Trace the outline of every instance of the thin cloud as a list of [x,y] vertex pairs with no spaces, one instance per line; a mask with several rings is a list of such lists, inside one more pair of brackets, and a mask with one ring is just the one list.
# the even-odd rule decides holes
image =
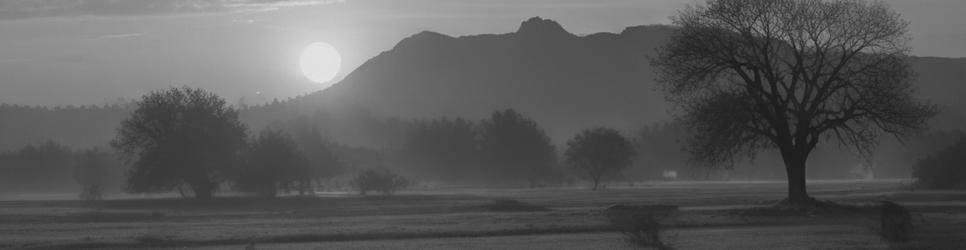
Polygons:
[[140,32],[136,33],[131,33],[113,34],[109,34],[96,37],[89,39],[92,40],[104,40],[121,39],[134,38],[141,37],[146,35],[146,33],[143,33]]
[[2,0],[0,4],[0,20],[11,20],[45,18],[66,18],[92,16],[104,17],[119,16],[143,16],[212,13],[235,12],[268,11],[291,7],[323,5],[344,2],[341,0]]

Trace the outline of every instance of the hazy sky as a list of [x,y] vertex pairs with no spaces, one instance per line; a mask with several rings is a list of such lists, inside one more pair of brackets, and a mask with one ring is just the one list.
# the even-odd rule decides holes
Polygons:
[[[334,1],[312,0],[129,0],[2,0],[0,4],[0,102],[33,105],[101,104],[120,98],[134,98],[151,90],[172,86],[188,85],[212,90],[234,103],[243,96],[251,103],[287,98],[321,89],[323,85],[305,79],[298,68],[298,53],[311,42],[322,41],[333,44],[344,57],[340,77],[375,55],[390,48],[401,39],[423,30],[431,30],[455,36],[482,33],[505,33],[515,31],[521,21],[534,15],[556,20],[572,33],[618,32],[627,26],[646,24],[669,23],[668,17],[685,4],[704,1],[631,0],[543,0],[521,1],[497,0],[356,0]],[[914,55],[966,58],[966,0],[889,0],[890,4],[911,22]]]

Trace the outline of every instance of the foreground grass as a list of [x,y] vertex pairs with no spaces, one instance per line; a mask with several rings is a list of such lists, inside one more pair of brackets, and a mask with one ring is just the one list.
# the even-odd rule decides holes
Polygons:
[[[532,237],[548,240],[558,236],[618,235],[599,215],[600,209],[615,203],[658,204],[677,204],[683,206],[680,215],[662,222],[679,235],[672,243],[703,248],[688,235],[710,235],[759,234],[776,230],[803,230],[818,237],[844,228],[859,229],[854,238],[867,240],[839,242],[845,246],[851,244],[887,245],[891,247],[912,249],[928,247],[937,242],[946,246],[966,245],[956,233],[966,231],[966,205],[949,201],[964,201],[966,193],[910,192],[893,183],[835,183],[810,186],[814,195],[822,199],[853,203],[869,203],[884,199],[911,203],[913,211],[923,215],[922,235],[914,236],[917,241],[897,244],[870,241],[868,236],[875,236],[875,222],[871,217],[846,214],[835,216],[814,215],[776,216],[765,214],[735,214],[733,210],[777,202],[784,194],[784,184],[726,184],[660,185],[593,192],[581,189],[465,189],[416,191],[390,198],[339,197],[331,198],[305,198],[291,197],[273,200],[246,198],[222,198],[206,201],[173,199],[113,200],[90,204],[77,201],[0,201],[0,248],[22,249],[101,248],[125,249],[136,248],[173,248],[178,247],[231,248],[251,244],[284,247],[291,244],[341,246],[354,245],[365,246],[380,242],[397,242],[387,246],[403,242],[474,242],[497,238]],[[534,209],[506,212],[496,209],[494,199],[515,199],[532,205]],[[746,240],[739,237],[726,241],[739,244]],[[553,242],[542,241],[547,246],[554,246]],[[787,229],[788,225],[806,227]]]

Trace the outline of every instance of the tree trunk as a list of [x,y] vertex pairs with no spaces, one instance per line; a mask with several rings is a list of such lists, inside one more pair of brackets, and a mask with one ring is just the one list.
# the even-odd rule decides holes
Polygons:
[[785,165],[788,184],[788,194],[787,201],[791,204],[797,205],[810,203],[812,199],[808,196],[806,188],[806,161],[807,157],[803,155],[792,153],[783,153],[783,158]]
[[592,178],[593,180],[593,189],[591,190],[595,191],[598,190],[599,177],[594,177]]

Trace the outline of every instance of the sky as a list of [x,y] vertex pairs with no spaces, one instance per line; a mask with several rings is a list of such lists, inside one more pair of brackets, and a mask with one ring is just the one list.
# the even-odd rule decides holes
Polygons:
[[[370,58],[392,48],[399,40],[424,30],[430,30],[454,36],[488,33],[506,33],[515,31],[523,20],[536,15],[555,20],[571,33],[619,32],[627,26],[670,23],[669,17],[689,3],[698,3],[704,0],[515,0],[242,0],[2,0],[0,4],[0,103],[47,106],[109,104],[121,98],[132,99],[154,90],[183,85],[208,89],[224,97],[231,103],[255,104],[289,98],[323,89],[327,85],[313,82],[305,78],[299,69],[299,53],[312,42],[326,42],[334,46],[344,58],[337,80]],[[887,0],[889,4],[911,23],[913,55],[966,58],[966,0]]]

